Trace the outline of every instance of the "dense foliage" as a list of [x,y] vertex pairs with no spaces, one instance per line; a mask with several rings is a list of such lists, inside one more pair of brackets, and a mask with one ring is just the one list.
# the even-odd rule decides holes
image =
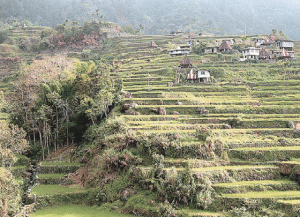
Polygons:
[[11,121],[19,126],[24,128],[32,142],[32,148],[41,146],[43,159],[45,155],[45,150],[49,154],[51,150],[62,146],[68,144],[82,140],[82,136],[89,125],[98,123],[103,119],[107,117],[109,112],[114,105],[120,101],[121,97],[122,83],[119,78],[110,76],[109,70],[110,66],[103,60],[96,62],[73,62],[61,56],[49,57],[43,60],[36,61],[22,73],[14,84],[9,106],[8,111],[11,115]]

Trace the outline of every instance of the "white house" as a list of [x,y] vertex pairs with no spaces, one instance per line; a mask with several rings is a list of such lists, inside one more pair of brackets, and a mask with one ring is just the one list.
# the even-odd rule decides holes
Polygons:
[[284,50],[292,57],[290,58],[294,58],[294,41],[288,40],[277,40],[276,42],[276,46],[281,50],[283,51]]
[[204,52],[205,53],[207,54],[212,53],[218,53],[219,49],[219,46],[207,46],[209,47],[205,47]]
[[246,59],[250,59],[257,60],[259,56],[260,52],[260,48],[250,47],[247,48],[242,50],[243,58]]
[[186,45],[187,46],[181,46],[176,49],[170,50],[169,53],[171,56],[177,56],[186,55],[184,54],[188,55],[190,50],[190,46]]
[[208,83],[210,78],[210,72],[208,70],[202,69],[198,71],[198,73],[197,78],[199,79],[199,83],[200,82]]

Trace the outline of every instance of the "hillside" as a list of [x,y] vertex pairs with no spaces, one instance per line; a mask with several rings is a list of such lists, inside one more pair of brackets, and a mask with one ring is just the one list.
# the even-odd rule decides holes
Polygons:
[[247,34],[263,34],[274,28],[283,31],[292,39],[299,40],[299,13],[300,5],[299,1],[291,1],[287,2],[284,0],[273,1],[269,0],[261,1],[256,0],[252,1],[243,0],[238,2],[229,0],[224,1],[218,0],[205,0],[201,1],[195,0],[184,1],[172,0],[168,1],[148,0],[119,0],[111,1],[103,0],[99,1],[89,0],[79,1],[75,0],[53,1],[30,1],[26,0],[18,1],[14,0],[10,1],[1,0],[0,4],[2,4],[1,11],[1,17],[2,21],[14,18],[30,21],[45,26],[50,26],[54,27],[59,24],[64,23],[66,19],[83,23],[91,18],[97,8],[107,21],[118,23],[123,26],[132,25],[136,28],[141,24],[145,27],[145,34],[155,35],[156,34],[165,34],[179,29],[186,32],[193,31],[199,33],[213,33],[217,35],[240,35],[245,34],[245,26]]
[[[268,61],[238,61],[239,54],[198,54],[191,52],[189,56],[194,70],[207,69],[211,74],[211,83],[188,82],[185,74],[191,70],[177,70],[184,57],[169,56],[170,45],[184,45],[188,40],[187,35],[175,36],[135,36],[102,38],[91,46],[63,46],[44,50],[41,55],[33,51],[9,50],[23,57],[30,65],[26,66],[29,73],[28,78],[18,65],[13,68],[21,80],[12,84],[3,77],[5,94],[13,99],[14,107],[7,110],[11,122],[24,127],[31,147],[27,154],[30,159],[21,155],[12,170],[13,174],[23,180],[32,181],[25,202],[31,210],[32,204],[37,209],[59,205],[81,204],[98,206],[100,211],[110,211],[141,216],[298,216],[300,196],[299,185],[300,140],[299,133],[299,68],[300,64],[297,59],[286,61],[276,59]],[[194,40],[208,43],[221,38],[197,36]],[[11,37],[30,33],[21,28],[10,30]],[[299,57],[300,42],[295,42],[295,56]],[[234,36],[236,42],[244,42],[244,37]],[[149,48],[153,40],[159,48]],[[38,35],[43,31],[39,28],[32,31]],[[27,179],[22,176],[27,166]],[[24,92],[24,97],[20,98],[20,90]]]

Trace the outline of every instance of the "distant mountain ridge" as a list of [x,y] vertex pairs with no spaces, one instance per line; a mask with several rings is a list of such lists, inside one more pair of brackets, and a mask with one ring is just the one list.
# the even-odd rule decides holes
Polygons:
[[63,22],[67,19],[81,21],[86,21],[95,9],[99,9],[99,12],[104,15],[106,20],[124,25],[132,25],[136,27],[141,24],[145,27],[145,34],[165,34],[178,29],[186,32],[191,31],[198,33],[202,32],[213,33],[218,35],[241,34],[257,34],[268,33],[274,28],[281,30],[286,33],[288,37],[295,40],[300,39],[300,1],[296,0],[265,0],[261,1],[255,0],[250,1],[246,0],[190,0],[186,1],[172,0],[68,0],[62,1],[54,0],[48,1],[26,0],[0,0],[1,20],[13,16],[13,17],[29,19],[33,22],[38,21],[41,25],[55,26],[59,23]]

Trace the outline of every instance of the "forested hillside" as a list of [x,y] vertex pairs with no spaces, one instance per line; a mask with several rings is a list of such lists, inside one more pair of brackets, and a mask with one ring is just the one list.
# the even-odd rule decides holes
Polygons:
[[1,0],[1,20],[4,21],[9,18],[25,19],[46,26],[55,26],[63,22],[67,19],[83,23],[92,16],[92,14],[97,8],[107,21],[119,23],[124,26],[131,25],[137,28],[140,24],[145,26],[145,34],[165,34],[175,30],[190,31],[212,33],[219,35],[230,34],[244,34],[245,30],[249,34],[261,34],[269,31],[274,28],[284,31],[290,39],[299,39],[300,25],[298,21],[300,17],[299,12],[300,6],[300,2],[295,0],[291,1],[280,0],[276,1],[269,0],[261,1],[249,1],[245,0],[237,1],[228,0],[224,1],[220,0],[192,0],[186,1],[172,0],[168,1],[150,0],[67,0],[61,1],[55,0],[51,1],[23,0]]

